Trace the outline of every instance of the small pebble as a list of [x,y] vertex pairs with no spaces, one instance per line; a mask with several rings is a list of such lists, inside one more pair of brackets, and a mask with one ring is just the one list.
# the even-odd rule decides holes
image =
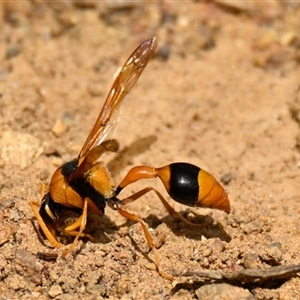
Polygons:
[[57,119],[53,127],[52,126],[52,131],[56,136],[60,136],[61,135],[67,130],[67,126],[61,119]]
[[216,299],[223,300],[227,299],[234,300],[255,300],[255,298],[248,290],[238,287],[223,283],[219,284],[213,284],[205,285],[196,290],[196,296],[200,299]]
[[57,296],[62,294],[63,293],[62,289],[60,285],[52,285],[48,293],[49,296],[53,298]]

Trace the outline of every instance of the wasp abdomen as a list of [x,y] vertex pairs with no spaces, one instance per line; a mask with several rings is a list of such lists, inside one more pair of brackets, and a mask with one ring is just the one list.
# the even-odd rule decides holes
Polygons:
[[166,189],[171,197],[178,202],[185,205],[220,209],[228,213],[230,212],[230,206],[228,197],[222,186],[219,184],[213,176],[204,170],[194,165],[187,163],[173,163],[161,168],[155,169],[156,174],[162,181]]

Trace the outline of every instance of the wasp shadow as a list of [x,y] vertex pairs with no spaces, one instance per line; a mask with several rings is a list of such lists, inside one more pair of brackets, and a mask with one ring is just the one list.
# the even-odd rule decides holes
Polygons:
[[[188,225],[179,220],[167,215],[158,221],[165,223],[175,235],[179,236],[183,236],[190,239],[197,240],[201,240],[203,235],[208,239],[213,238],[217,238],[228,243],[231,241],[231,237],[227,234],[222,225],[222,224],[210,216],[198,215],[193,212],[194,216],[192,217],[188,217],[187,214],[189,214],[189,210],[186,210],[179,213],[190,222],[200,226],[194,226]],[[151,215],[149,216],[153,219],[156,217]]]
[[130,145],[117,152],[115,157],[109,162],[108,162],[107,166],[111,173],[115,174],[119,173],[129,165],[130,165],[130,161],[135,157],[142,153],[146,152],[150,147],[157,139],[157,137],[152,135],[150,136],[144,137],[139,139],[135,141]]
[[[166,224],[173,233],[178,236],[183,236],[186,238],[197,240],[201,240],[204,235],[207,239],[212,238],[217,238],[228,243],[231,241],[231,237],[227,234],[223,227],[221,223],[215,220],[210,216],[205,216],[196,214],[192,217],[187,218],[186,216],[189,212],[189,210],[186,210],[179,213],[190,222],[194,224],[200,225],[199,227],[188,225],[184,223],[180,220],[172,217],[168,215],[162,218],[159,218],[155,215],[151,214],[147,217],[142,220],[147,223],[150,228],[156,228],[162,223]],[[136,223],[130,220],[126,220],[127,221],[123,224],[118,227],[129,226]]]

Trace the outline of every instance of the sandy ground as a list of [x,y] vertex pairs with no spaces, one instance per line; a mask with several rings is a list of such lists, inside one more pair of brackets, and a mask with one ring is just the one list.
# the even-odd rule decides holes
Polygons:
[[41,183],[49,183],[54,170],[64,162],[76,157],[100,110],[111,84],[114,73],[140,43],[151,36],[157,36],[159,45],[156,54],[123,104],[119,125],[115,136],[120,142],[121,152],[104,157],[116,185],[131,167],[142,164],[161,166],[178,161],[189,161],[207,170],[223,183],[231,202],[231,215],[215,210],[185,207],[169,199],[161,183],[155,180],[137,182],[122,192],[122,197],[149,185],[157,187],[173,207],[191,221],[208,223],[204,229],[190,228],[169,215],[155,195],[150,193],[127,207],[128,211],[138,214],[148,225],[157,245],[163,271],[182,273],[188,270],[221,270],[229,272],[245,269],[299,264],[300,233],[300,161],[299,148],[300,96],[296,94],[300,79],[300,6],[292,1],[225,3],[221,1],[203,3],[195,1],[156,3],[145,2],[114,4],[86,1],[45,4],[41,1],[25,2],[0,2],[0,124],[1,128],[0,151],[0,299],[217,299],[261,299],[300,299],[300,280],[297,276],[281,280],[272,280],[263,284],[234,282],[225,285],[186,283],[180,276],[172,282],[159,275],[139,224],[126,220],[108,208],[103,218],[91,217],[89,227],[96,241],[81,240],[75,250],[65,258],[61,257],[62,250],[55,250],[42,238],[28,201],[39,201]]

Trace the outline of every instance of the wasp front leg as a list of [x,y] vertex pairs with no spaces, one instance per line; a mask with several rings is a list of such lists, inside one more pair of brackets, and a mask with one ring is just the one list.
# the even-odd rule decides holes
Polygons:
[[[49,242],[56,248],[60,248],[65,246],[58,241],[56,235],[56,229],[57,223],[60,219],[62,214],[66,214],[70,208],[63,206],[60,204],[53,201],[49,193],[47,193],[43,198],[42,203],[40,204],[36,202],[28,202],[37,220],[39,225]],[[91,241],[95,240],[90,235],[83,233],[86,225],[87,215],[87,209],[88,205],[91,201],[89,199],[85,199],[84,205],[82,214],[75,222],[64,229],[65,233],[70,236],[76,236],[71,246],[63,252],[63,256],[67,255],[76,245],[79,237],[88,237]]]
[[29,204],[37,220],[40,227],[48,240],[52,245],[52,246],[56,248],[60,248],[63,247],[63,244],[59,243],[57,239],[55,229],[52,222],[45,222],[45,217],[43,218],[40,212],[41,212],[40,205],[38,202],[30,201]]
[[56,248],[60,248],[63,247],[63,244],[59,243],[57,239],[55,227],[54,229],[54,221],[57,216],[54,216],[53,211],[52,213],[53,207],[53,201],[51,198],[49,193],[45,193],[45,190],[48,189],[48,185],[42,183],[40,187],[41,200],[40,202],[30,201],[29,204],[37,220],[40,227],[48,240],[52,245],[52,246]]

